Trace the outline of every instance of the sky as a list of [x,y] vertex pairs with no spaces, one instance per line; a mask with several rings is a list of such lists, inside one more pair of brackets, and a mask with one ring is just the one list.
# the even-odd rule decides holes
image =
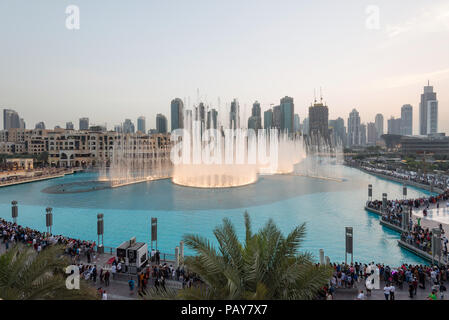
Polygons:
[[[79,117],[89,117],[92,124],[106,124],[111,129],[128,117],[135,123],[140,115],[147,117],[147,128],[155,128],[156,113],[164,113],[170,120],[170,100],[179,96],[190,108],[199,99],[218,109],[221,115],[228,112],[230,102],[237,97],[242,108],[241,117],[246,119],[255,100],[260,101],[263,112],[286,95],[294,97],[295,111],[303,119],[316,91],[318,96],[321,86],[324,100],[329,107],[330,119],[341,117],[346,120],[353,107],[360,112],[362,122],[372,122],[377,113],[383,113],[386,120],[392,116],[399,117],[402,104],[412,104],[414,111],[414,134],[418,133],[420,95],[428,80],[434,86],[439,102],[439,132],[449,132],[449,2],[436,0],[381,1],[349,0],[342,1],[326,0],[226,0],[155,1],[79,0],[0,0],[0,108],[14,108],[32,129],[38,121],[44,121],[48,129],[72,120],[77,129]],[[79,29],[68,29],[66,7],[75,4],[79,9]]]

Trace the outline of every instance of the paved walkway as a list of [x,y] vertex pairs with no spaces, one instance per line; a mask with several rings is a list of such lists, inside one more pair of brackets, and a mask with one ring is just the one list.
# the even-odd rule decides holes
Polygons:
[[[358,288],[344,289],[337,289],[334,295],[334,300],[356,300],[358,293],[363,289],[365,296],[365,300],[386,300],[383,291],[383,287],[385,286],[385,282],[381,281],[379,290],[372,290],[371,296],[366,296],[367,291],[365,287],[364,282],[357,283]],[[426,289],[421,289],[418,285],[417,294],[412,298],[409,297],[408,284],[404,283],[402,290],[395,286],[395,300],[427,300],[428,295],[431,293],[431,286],[429,282],[426,282]],[[449,300],[449,294],[445,294],[444,300]],[[437,294],[438,301],[440,299],[439,293]]]

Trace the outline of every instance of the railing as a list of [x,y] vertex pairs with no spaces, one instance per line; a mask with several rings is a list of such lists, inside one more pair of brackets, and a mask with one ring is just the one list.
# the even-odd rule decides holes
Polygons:
[[62,175],[63,174],[70,173],[74,172],[71,170],[63,170],[59,171],[46,173],[40,175],[36,175],[23,177],[19,177],[15,176],[15,178],[8,177],[0,178],[1,179],[6,179],[4,180],[0,180],[0,185],[11,185],[21,183],[29,182],[37,180],[41,180],[45,178],[49,178],[58,177]]

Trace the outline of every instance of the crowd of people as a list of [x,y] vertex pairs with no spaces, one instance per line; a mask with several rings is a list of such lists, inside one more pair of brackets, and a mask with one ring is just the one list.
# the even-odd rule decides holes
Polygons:
[[[348,264],[344,263],[338,264],[334,263],[330,265],[334,270],[333,275],[328,285],[321,290],[320,295],[320,299],[333,300],[337,289],[358,288],[357,300],[362,300],[372,295],[373,287],[366,282],[374,284],[375,280],[373,275],[379,274],[379,288],[382,289],[386,300],[395,300],[395,296],[396,288],[400,290],[406,289],[410,298],[415,297],[419,288],[423,290],[427,290],[425,286],[430,287],[430,293],[427,298],[433,300],[438,299],[444,299],[444,294],[446,290],[445,284],[449,279],[449,268],[442,266],[432,266],[404,264],[397,268],[393,268],[387,265],[371,262],[369,265],[358,262]],[[384,286],[380,286],[383,282]],[[378,273],[374,270],[377,269]]]
[[7,184],[19,182],[30,181],[34,179],[48,177],[61,174],[65,172],[69,172],[71,170],[67,168],[43,168],[39,169],[25,170],[34,174],[31,175],[27,174],[24,170],[20,171],[20,175],[14,170],[0,170],[0,184]]
[[88,261],[90,264],[90,258],[95,252],[95,242],[93,242],[66,237],[59,235],[53,235],[38,231],[27,227],[23,227],[15,223],[0,219],[0,235],[2,243],[4,243],[7,250],[12,244],[21,243],[27,246],[32,247],[38,252],[43,250],[49,246],[57,244],[61,245],[65,248],[65,252],[72,257],[72,261],[79,261],[80,255],[85,253],[88,257]]
[[[413,208],[418,209],[429,209],[432,204],[437,208],[443,207],[444,205],[448,206],[449,196],[449,190],[446,191],[436,196],[423,197],[412,199],[405,199],[387,200],[386,205],[386,212],[398,212],[407,209],[411,211]],[[382,200],[370,200],[372,201],[367,201],[366,206],[375,210],[382,211]]]
[[[64,253],[70,257],[73,264],[78,266],[80,275],[87,281],[91,281],[95,285],[100,285],[98,291],[101,298],[107,300],[107,294],[104,288],[109,286],[111,278],[115,280],[115,274],[120,273],[127,273],[126,267],[117,259],[112,260],[110,266],[97,267],[96,262],[96,243],[94,242],[70,238],[59,235],[53,235],[38,231],[27,227],[23,227],[15,223],[0,219],[0,238],[2,242],[7,250],[14,245],[18,243],[22,243],[26,246],[34,248],[38,253],[50,246],[58,244],[64,248]],[[150,253],[151,257],[150,264],[143,270],[137,274],[137,286],[139,293],[146,289],[148,285],[165,290],[166,280],[172,280],[181,282],[183,288],[198,284],[200,281],[198,277],[187,271],[182,267],[175,268],[167,263],[161,264],[160,255],[159,251],[154,250]],[[132,278],[127,282],[132,292],[136,283]],[[82,260],[88,263],[81,263]]]
[[376,174],[380,174],[388,176],[406,181],[410,181],[424,185],[433,186],[444,190],[449,184],[449,177],[445,176],[441,176],[433,174],[419,174],[413,171],[404,171],[402,172],[369,166],[362,166],[361,169]]
[[[432,231],[428,228],[424,228],[417,224],[411,228],[409,232],[403,232],[401,235],[401,240],[418,248],[423,251],[428,252],[426,253],[432,254]],[[443,229],[441,223],[439,229],[441,234],[442,254],[445,260],[448,255],[448,247],[447,249],[448,240]]]

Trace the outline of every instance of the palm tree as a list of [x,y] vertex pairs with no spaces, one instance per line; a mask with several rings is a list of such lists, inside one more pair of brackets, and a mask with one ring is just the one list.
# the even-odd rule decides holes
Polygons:
[[62,255],[62,248],[58,246],[49,247],[39,253],[31,248],[27,248],[18,244],[2,255],[0,257],[0,298],[6,300],[27,300],[50,299],[97,299],[96,292],[94,288],[88,286],[84,281],[80,281],[80,289],[67,290],[66,283],[65,268],[70,264],[66,258]]
[[250,299],[291,299],[298,300],[313,299],[321,288],[327,284],[332,275],[332,269],[328,266],[317,266],[313,261],[312,254],[305,252],[298,252],[306,232],[305,224],[298,226],[285,237],[271,219],[266,224],[258,233],[252,234],[250,216],[246,211],[244,215],[246,234],[246,238],[244,243],[239,242],[234,226],[227,218],[223,219],[223,225],[215,228],[214,233],[219,245],[218,252],[208,239],[195,235],[185,235],[184,243],[198,254],[193,257],[187,257],[184,262],[188,270],[198,275],[205,286],[187,288],[177,291],[157,292],[153,289],[149,290],[153,298],[206,299]]

